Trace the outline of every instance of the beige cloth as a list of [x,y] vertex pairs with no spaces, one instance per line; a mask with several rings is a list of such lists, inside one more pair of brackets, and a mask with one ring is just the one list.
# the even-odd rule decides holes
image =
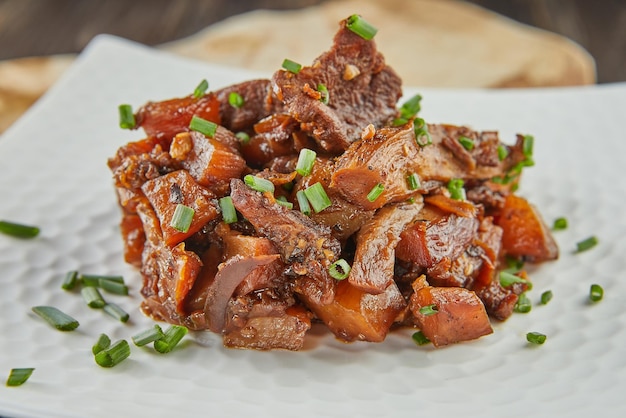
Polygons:
[[[379,29],[375,38],[379,49],[402,78],[405,85],[436,87],[533,87],[593,84],[595,80],[595,64],[590,55],[578,45],[563,37],[523,25],[471,4],[450,0],[339,0],[296,11],[273,11],[259,10],[226,19],[188,38],[159,47],[181,55],[220,64],[231,65],[270,73],[279,68],[285,57],[306,65],[330,46],[339,21],[354,13],[360,14]],[[51,56],[0,62],[0,133],[4,130],[36,100],[54,82],[73,60],[73,56]]]

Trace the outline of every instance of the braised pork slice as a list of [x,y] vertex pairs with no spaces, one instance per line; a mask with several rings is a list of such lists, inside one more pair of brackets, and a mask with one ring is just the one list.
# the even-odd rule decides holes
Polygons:
[[368,293],[377,294],[384,292],[394,280],[395,249],[400,239],[400,235],[407,225],[415,220],[419,214],[423,206],[421,199],[415,202],[390,205],[380,209],[374,214],[373,218],[365,223],[358,232],[356,239],[357,245],[353,263],[348,280],[355,287]]
[[370,124],[381,127],[391,121],[397,113],[396,104],[401,95],[401,80],[391,68],[385,65],[384,57],[379,53],[373,40],[366,40],[346,28],[346,19],[340,23],[340,29],[335,36],[331,49],[317,58],[311,67],[302,67],[298,74],[283,70],[277,71],[272,78],[272,89],[276,98],[284,104],[286,112],[300,122],[302,130],[314,138],[323,149],[329,152],[337,153],[342,151],[359,138],[364,128]]
[[225,87],[215,92],[216,97],[219,102],[219,112],[222,126],[234,132],[250,130],[255,123],[269,115],[275,113],[276,107],[273,103],[270,96],[270,81],[266,79],[258,79],[244,82]]
[[260,235],[269,239],[277,248],[283,261],[291,266],[293,273],[300,276],[306,276],[307,280],[302,282],[304,292],[313,292],[312,299],[329,303],[333,299],[334,280],[329,274],[328,269],[331,263],[338,259],[341,251],[340,243],[330,234],[330,228],[317,224],[299,211],[287,209],[283,206],[268,199],[261,193],[248,188],[240,179],[232,179],[231,184],[231,196],[235,207],[255,228]]

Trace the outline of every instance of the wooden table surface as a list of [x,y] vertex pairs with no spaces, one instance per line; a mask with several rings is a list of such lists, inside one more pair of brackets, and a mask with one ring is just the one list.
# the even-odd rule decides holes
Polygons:
[[[207,1],[187,0],[104,0],[0,0],[0,61],[20,57],[80,52],[93,36],[99,33],[109,33],[151,45],[157,45],[166,42],[187,37],[214,23],[234,15],[261,8],[272,9],[297,9],[321,3],[328,0],[211,0]],[[573,40],[586,49],[594,57],[597,67],[597,81],[601,83],[626,81],[626,0],[473,0],[469,1],[521,22],[563,35]]]

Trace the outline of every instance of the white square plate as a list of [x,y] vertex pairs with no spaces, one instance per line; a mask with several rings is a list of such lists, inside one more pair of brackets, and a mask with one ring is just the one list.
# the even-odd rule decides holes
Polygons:
[[[621,170],[626,152],[624,121],[626,114],[626,84],[577,88],[519,90],[418,90],[423,94],[421,115],[429,122],[464,124],[479,130],[499,130],[504,141],[512,144],[517,132],[534,134],[536,166],[526,170],[519,193],[537,205],[548,223],[560,216],[568,217],[569,229],[554,233],[561,248],[561,259],[531,270],[533,310],[494,325],[494,335],[446,348],[417,347],[410,338],[411,331],[393,332],[384,343],[343,344],[315,327],[303,352],[260,352],[222,348],[220,337],[207,333],[193,333],[180,348],[165,356],[133,346],[130,358],[112,370],[96,366],[90,348],[101,332],[115,339],[128,338],[153,323],[139,312],[141,278],[137,271],[123,262],[118,225],[120,214],[106,160],[124,143],[142,138],[139,131],[121,131],[118,127],[117,105],[128,102],[135,108],[149,101],[188,95],[202,78],[208,78],[212,89],[259,76],[271,76],[193,62],[104,35],[94,41],[59,82],[31,110],[0,138],[0,218],[41,226],[42,234],[32,241],[0,236],[0,377],[17,367],[35,367],[31,379],[21,387],[0,386],[0,415],[21,417],[198,416],[453,416],[626,416],[626,361],[626,190]],[[85,273],[123,274],[131,288],[131,297],[108,297],[132,314],[129,324],[120,324],[100,311],[87,309],[79,295],[59,288],[65,272],[75,269]],[[56,305],[82,322],[74,333],[57,332],[30,313],[34,305]],[[592,235],[599,237],[599,245],[586,253],[573,254],[576,242]],[[593,304],[587,302],[590,284],[599,283],[606,289],[603,301]],[[544,332],[549,337],[543,346],[529,346],[524,338],[528,331]],[[539,294],[550,288],[555,296],[547,306],[538,305]],[[419,91],[406,88],[407,96]]]

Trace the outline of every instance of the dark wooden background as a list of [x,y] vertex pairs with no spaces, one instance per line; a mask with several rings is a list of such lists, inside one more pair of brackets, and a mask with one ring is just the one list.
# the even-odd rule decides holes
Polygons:
[[[0,60],[27,56],[79,52],[97,33],[109,33],[150,45],[155,45],[189,36],[211,24],[233,15],[259,8],[276,9],[291,9],[304,7],[330,0],[102,0],[0,0]],[[589,51],[596,60],[599,83],[626,81],[626,0],[470,0],[475,3],[518,21],[563,35],[573,40]]]

